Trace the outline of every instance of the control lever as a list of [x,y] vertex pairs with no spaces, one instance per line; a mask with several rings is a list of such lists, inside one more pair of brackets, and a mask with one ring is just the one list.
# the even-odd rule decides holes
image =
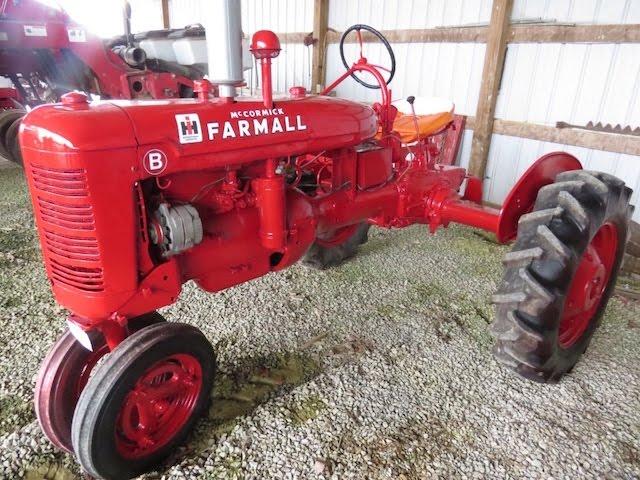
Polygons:
[[416,131],[416,141],[418,141],[420,136],[419,126],[418,124],[417,117],[414,106],[415,98],[414,96],[410,96],[406,99],[409,104],[410,104],[413,117],[414,126]]

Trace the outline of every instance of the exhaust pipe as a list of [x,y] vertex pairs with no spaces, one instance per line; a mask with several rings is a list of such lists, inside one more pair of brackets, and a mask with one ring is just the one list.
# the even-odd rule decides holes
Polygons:
[[129,66],[136,67],[142,66],[146,61],[147,56],[145,50],[139,47],[119,45],[112,48],[112,51],[121,57]]
[[208,54],[209,81],[214,85],[218,85],[220,97],[232,98],[236,96],[236,86],[243,84],[242,47],[241,12],[241,2],[237,0],[207,0],[201,4],[204,11],[204,25],[206,33],[206,39]]

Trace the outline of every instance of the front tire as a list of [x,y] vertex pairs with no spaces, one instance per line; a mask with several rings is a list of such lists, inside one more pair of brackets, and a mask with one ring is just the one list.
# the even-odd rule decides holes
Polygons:
[[207,408],[216,367],[213,347],[201,332],[193,326],[177,323],[163,323],[147,327],[128,337],[111,353],[89,381],[80,398],[73,418],[72,435],[74,450],[81,465],[91,476],[108,479],[128,479],[144,473],[161,461],[183,442],[199,417]]
[[[94,367],[109,351],[104,338],[97,330],[89,332],[95,350],[89,351],[77,341],[68,329],[55,343],[41,364],[34,390],[34,407],[39,424],[44,434],[56,447],[69,453],[74,453],[71,438],[71,427],[75,408],[81,393],[88,381]],[[152,312],[129,320],[128,327],[129,334],[149,325],[166,321],[158,312]]]
[[496,319],[492,328],[496,341],[494,352],[496,359],[526,378],[540,382],[555,382],[572,369],[588,346],[601,318],[613,290],[624,252],[629,221],[633,208],[629,204],[631,190],[620,180],[608,174],[578,170],[558,174],[555,183],[543,187],[539,192],[533,212],[522,216],[519,222],[517,238],[513,250],[504,258],[505,272],[500,289],[493,298],[496,308]]

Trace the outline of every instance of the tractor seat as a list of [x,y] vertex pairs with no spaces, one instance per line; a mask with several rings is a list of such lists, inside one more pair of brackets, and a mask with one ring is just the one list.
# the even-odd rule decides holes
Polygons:
[[414,105],[418,126],[418,133],[416,130],[411,105],[405,100],[400,100],[392,103],[398,110],[393,125],[393,131],[399,135],[403,144],[411,143],[430,136],[440,131],[453,121],[454,103],[448,100],[432,97],[415,97]]

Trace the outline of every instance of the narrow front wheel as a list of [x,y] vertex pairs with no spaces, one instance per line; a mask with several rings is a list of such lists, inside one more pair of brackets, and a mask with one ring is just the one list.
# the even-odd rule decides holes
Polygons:
[[144,473],[161,461],[183,442],[198,418],[207,408],[216,365],[212,346],[202,333],[193,326],[176,323],[164,323],[146,327],[125,339],[97,369],[82,393],[73,417],[72,436],[74,450],[81,465],[93,477],[109,479],[128,479]]
[[[103,336],[97,330],[89,332],[94,351],[88,350],[77,341],[70,331],[66,331],[55,343],[41,364],[34,391],[34,406],[38,421],[44,434],[57,448],[72,453],[71,426],[75,408],[81,393],[88,381],[94,367],[109,351]],[[128,326],[129,333],[134,332],[149,325],[166,321],[158,312],[152,312],[130,320]]]

